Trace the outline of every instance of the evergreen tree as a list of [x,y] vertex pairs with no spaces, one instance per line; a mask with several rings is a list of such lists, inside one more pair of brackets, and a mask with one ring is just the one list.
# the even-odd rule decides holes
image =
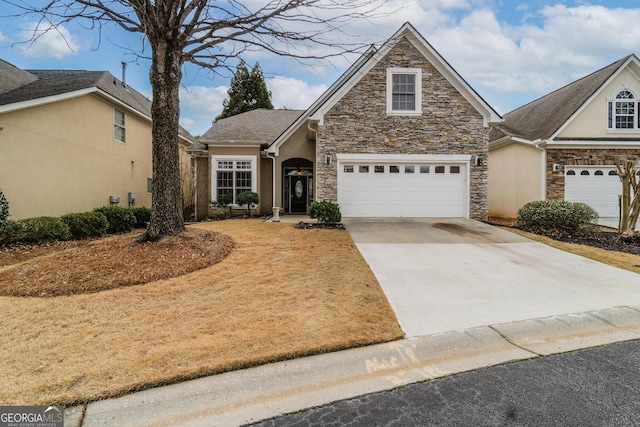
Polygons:
[[220,115],[215,118],[217,120],[255,109],[261,108],[270,109],[274,109],[271,99],[271,93],[267,88],[263,73],[258,63],[256,63],[250,73],[244,61],[241,61],[232,77],[230,87],[228,91],[228,99],[223,100],[223,109]]

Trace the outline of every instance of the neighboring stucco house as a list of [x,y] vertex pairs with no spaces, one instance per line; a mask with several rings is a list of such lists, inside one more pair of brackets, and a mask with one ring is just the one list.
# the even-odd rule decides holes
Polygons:
[[630,55],[526,105],[504,115],[504,121],[491,128],[489,150],[489,215],[497,217],[515,217],[519,208],[528,202],[536,200],[553,199],[584,202],[594,208],[602,218],[619,218],[618,196],[621,192],[621,183],[615,172],[615,164],[622,159],[629,159],[640,163],[640,62],[635,55]]
[[[152,172],[150,100],[105,71],[57,70],[22,70],[0,59],[0,187],[9,202],[11,219],[39,216],[58,216],[66,213],[88,211],[101,206],[117,203],[122,206],[151,207],[151,188]],[[190,167],[190,157],[186,150],[193,139],[185,130],[179,139],[181,162],[185,167]],[[130,193],[135,196],[135,201],[130,202]]]
[[[489,125],[502,119],[460,76],[408,22],[377,50],[372,48],[347,70],[329,89],[304,112],[282,110],[248,113],[215,122],[196,148],[198,185],[197,208],[199,218],[206,217],[209,201],[225,193],[236,194],[250,187],[261,196],[259,212],[269,213],[273,207],[280,207],[286,213],[305,213],[312,200],[331,200],[340,204],[343,216],[384,217],[467,217],[484,220],[487,215],[487,162]],[[245,132],[226,131],[235,126],[244,126]],[[264,129],[265,120],[273,122],[273,129]]]

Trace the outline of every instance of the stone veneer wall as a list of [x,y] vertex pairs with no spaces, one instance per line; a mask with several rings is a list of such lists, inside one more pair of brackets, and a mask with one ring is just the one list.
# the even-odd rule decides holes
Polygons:
[[617,164],[619,160],[627,159],[636,161],[640,161],[640,150],[636,149],[547,149],[547,155],[546,166],[547,186],[546,195],[547,199],[551,199],[564,200],[564,186],[565,182],[564,173],[564,168],[557,172],[553,172],[552,168],[553,164],[560,164],[564,166],[593,165],[599,165],[612,166]]
[[[488,130],[483,125],[483,118],[414,46],[405,37],[324,116],[324,125],[319,128],[317,143],[316,175],[318,200],[337,200],[337,164],[335,153],[401,154],[464,154],[476,156],[481,155],[484,160],[481,166],[470,165],[470,218],[485,220],[488,212],[487,177]],[[386,71],[388,67],[422,68],[422,116],[387,116],[386,111]],[[333,163],[326,165],[325,154],[332,154]]]

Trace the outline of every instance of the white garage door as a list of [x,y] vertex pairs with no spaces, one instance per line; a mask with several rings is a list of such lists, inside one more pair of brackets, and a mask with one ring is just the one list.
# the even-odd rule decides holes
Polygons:
[[621,192],[621,183],[615,171],[615,167],[609,166],[567,166],[565,169],[565,200],[573,202],[582,202],[590,206],[597,211],[600,217],[605,218],[618,218],[619,214],[618,201],[618,196]]
[[455,155],[448,162],[445,155],[441,161],[426,161],[417,159],[398,158],[391,155],[368,159],[341,159],[338,165],[338,202],[345,217],[467,217],[468,208],[468,162],[455,161]]

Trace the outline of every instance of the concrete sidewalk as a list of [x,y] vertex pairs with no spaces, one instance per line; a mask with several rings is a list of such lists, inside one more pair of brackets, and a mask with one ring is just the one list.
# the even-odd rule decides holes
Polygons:
[[93,403],[85,407],[68,408],[65,413],[65,426],[236,426],[319,405],[372,392],[385,390],[406,384],[518,360],[640,338],[640,306],[616,308],[487,326],[414,338],[377,345],[291,360],[194,380]]

